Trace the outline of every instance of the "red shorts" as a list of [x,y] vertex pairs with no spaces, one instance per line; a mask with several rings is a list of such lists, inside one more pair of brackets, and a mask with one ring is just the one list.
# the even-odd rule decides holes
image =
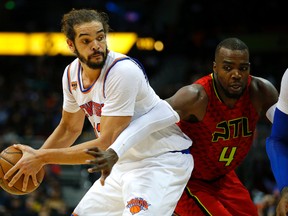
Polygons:
[[179,201],[175,210],[175,215],[184,216],[204,216],[208,215],[219,216],[258,216],[257,209],[255,205],[251,199],[250,195],[248,191],[240,181],[235,172],[233,171],[216,181],[211,182],[203,181],[195,179],[190,179],[185,190],[182,195]]

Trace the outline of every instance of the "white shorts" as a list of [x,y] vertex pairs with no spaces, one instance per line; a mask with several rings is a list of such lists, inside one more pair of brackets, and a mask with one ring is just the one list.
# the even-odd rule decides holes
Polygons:
[[130,216],[136,214],[139,216],[145,215],[156,216],[171,216],[182,193],[190,177],[194,166],[194,162],[191,154],[185,154],[178,152],[174,153],[167,153],[159,156],[138,161],[120,164],[116,163],[110,175],[106,180],[103,187],[98,180],[96,181],[84,196],[75,209],[72,215],[79,216]]

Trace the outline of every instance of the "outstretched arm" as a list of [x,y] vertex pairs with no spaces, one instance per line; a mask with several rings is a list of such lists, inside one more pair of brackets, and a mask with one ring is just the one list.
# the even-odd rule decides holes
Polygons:
[[266,143],[266,148],[268,156],[270,160],[271,167],[278,187],[281,192],[281,198],[277,207],[277,216],[285,216],[288,212],[288,208],[285,206],[288,206],[288,132],[288,113],[286,114],[282,112],[277,108],[276,108],[274,116],[274,123],[273,121],[271,136],[267,138]]
[[288,89],[288,68],[282,78],[279,99],[276,105],[276,108],[274,113],[272,129],[270,137],[267,138],[266,143],[266,148],[268,156],[270,160],[272,170],[278,186],[281,192],[281,198],[279,203],[277,207],[277,216],[288,214],[288,208],[286,207],[288,204],[288,142]]
[[272,126],[272,131],[270,137],[267,138],[266,143],[266,148],[268,156],[270,160],[272,170],[274,175],[279,189],[281,190],[286,186],[288,186],[288,130],[288,113],[286,114],[282,112],[277,108],[276,108],[274,116],[274,122]]

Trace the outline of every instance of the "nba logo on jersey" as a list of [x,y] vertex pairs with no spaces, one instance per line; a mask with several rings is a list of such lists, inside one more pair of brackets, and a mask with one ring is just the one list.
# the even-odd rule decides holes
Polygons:
[[77,81],[72,81],[71,84],[72,89],[75,90],[76,90],[77,86]]

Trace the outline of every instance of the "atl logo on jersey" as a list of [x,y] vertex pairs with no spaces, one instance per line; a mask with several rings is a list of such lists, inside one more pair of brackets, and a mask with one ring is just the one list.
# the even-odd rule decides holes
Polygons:
[[219,123],[218,123],[216,127],[218,131],[215,131],[212,135],[212,142],[217,142],[220,140],[218,139],[227,140],[234,138],[236,138],[240,136],[245,137],[252,136],[254,132],[249,129],[249,119],[246,117],[242,117],[240,118],[234,119],[227,121],[223,121]]

